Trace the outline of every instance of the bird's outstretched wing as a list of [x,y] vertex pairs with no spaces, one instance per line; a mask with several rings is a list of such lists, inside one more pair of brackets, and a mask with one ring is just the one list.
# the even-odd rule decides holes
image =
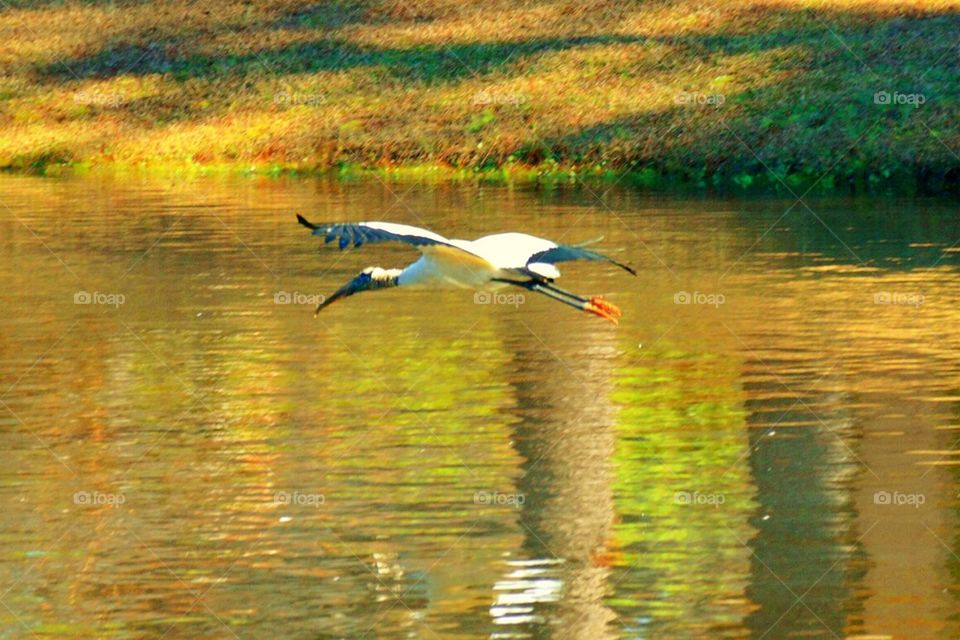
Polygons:
[[582,246],[564,245],[555,245],[557,246],[540,251],[529,256],[527,260],[527,265],[541,263],[554,264],[558,262],[576,260],[607,261],[625,270],[635,276],[637,275],[635,269],[602,254],[587,249]]
[[327,244],[337,238],[340,250],[349,246],[358,247],[365,243],[371,243],[391,241],[402,242],[416,246],[439,245],[454,246],[450,240],[428,230],[408,225],[384,222],[335,223],[331,224],[315,224],[310,222],[298,213],[297,218],[300,224],[312,230],[312,235],[323,236]]

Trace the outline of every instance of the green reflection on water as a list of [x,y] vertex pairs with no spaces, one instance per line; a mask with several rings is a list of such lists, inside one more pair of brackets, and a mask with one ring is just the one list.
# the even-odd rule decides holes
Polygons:
[[[956,258],[949,245],[960,233],[951,204],[814,202],[823,221],[791,213],[773,226],[791,203],[657,200],[615,189],[605,197],[616,218],[585,192],[409,186],[404,207],[384,185],[313,182],[44,180],[3,177],[8,216],[0,216],[0,394],[0,423],[8,462],[0,479],[5,504],[2,629],[10,637],[218,637],[230,626],[240,637],[476,637],[500,634],[554,638],[847,636],[892,633],[919,639],[956,636],[956,482],[952,464],[960,380]],[[291,219],[296,210],[333,220],[384,216],[467,237],[514,228],[568,241],[597,237],[640,270],[636,280],[592,265],[564,265],[565,287],[610,296],[626,313],[618,330],[538,298],[519,306],[476,305],[470,292],[381,292],[339,303],[314,320],[310,305],[274,304],[276,292],[328,293],[367,264],[401,266],[416,254],[390,246],[348,255],[319,250]],[[872,500],[876,490],[922,492],[927,502],[916,513],[883,508]],[[77,290],[123,293],[127,302],[115,308],[73,304]],[[720,307],[674,304],[676,291],[724,293]],[[873,303],[880,292],[925,294],[922,306]],[[77,491],[124,496],[122,506],[76,504]]]

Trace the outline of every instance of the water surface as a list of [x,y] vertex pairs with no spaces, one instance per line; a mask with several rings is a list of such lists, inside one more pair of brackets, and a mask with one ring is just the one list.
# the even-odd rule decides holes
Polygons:
[[[950,202],[673,198],[605,188],[548,190],[260,179],[30,178],[0,177],[0,445],[5,453],[0,478],[0,637],[179,638],[843,638],[847,637],[952,638],[960,636],[957,436],[960,429],[960,218]],[[638,268],[638,278],[599,264],[562,264],[566,289],[606,296],[625,310],[619,328],[530,293],[517,304],[484,304],[467,291],[383,291],[350,298],[313,319],[312,304],[367,266],[399,267],[417,257],[411,248],[380,245],[344,253],[320,245],[293,221],[296,211],[320,221],[388,219],[463,237],[516,229],[566,242],[590,240]]]

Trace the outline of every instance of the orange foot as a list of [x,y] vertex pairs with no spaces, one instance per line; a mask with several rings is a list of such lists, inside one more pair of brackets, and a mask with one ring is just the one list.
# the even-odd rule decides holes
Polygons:
[[600,296],[593,296],[584,308],[584,310],[608,320],[614,324],[618,324],[618,318],[622,316],[622,311],[615,305],[606,301]]

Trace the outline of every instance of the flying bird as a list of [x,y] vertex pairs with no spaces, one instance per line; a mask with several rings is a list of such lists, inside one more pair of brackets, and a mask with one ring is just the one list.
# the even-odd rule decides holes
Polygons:
[[352,223],[314,224],[298,214],[296,219],[315,235],[324,237],[327,243],[337,240],[340,250],[368,243],[395,241],[417,246],[422,256],[404,269],[367,268],[317,306],[316,313],[338,300],[363,291],[415,286],[437,287],[450,286],[486,290],[514,286],[538,293],[616,324],[622,313],[618,307],[599,296],[584,297],[562,289],[552,283],[561,275],[555,263],[573,260],[605,261],[636,275],[634,268],[579,245],[564,245],[527,234],[511,232],[485,236],[472,241],[449,239],[428,230],[408,225],[377,221]]

